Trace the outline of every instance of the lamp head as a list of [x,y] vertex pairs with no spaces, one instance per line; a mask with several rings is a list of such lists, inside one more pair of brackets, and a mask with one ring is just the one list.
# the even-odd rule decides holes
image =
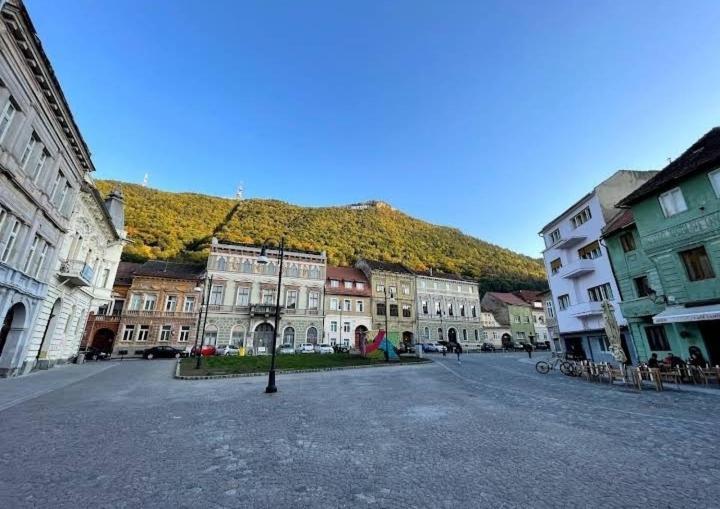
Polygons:
[[269,260],[267,254],[267,246],[263,245],[261,249],[261,251],[260,255],[257,260],[257,264],[258,263],[262,265],[265,265],[269,263]]

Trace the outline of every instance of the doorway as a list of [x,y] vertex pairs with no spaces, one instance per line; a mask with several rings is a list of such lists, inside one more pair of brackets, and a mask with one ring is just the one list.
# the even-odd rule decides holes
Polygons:
[[106,328],[102,328],[96,332],[93,338],[91,347],[92,346],[105,353],[111,353],[115,337],[115,333],[110,329]]
[[700,322],[700,330],[704,341],[710,364],[713,366],[720,364],[720,320],[712,320]]
[[21,303],[17,303],[9,309],[4,318],[0,331],[0,356],[1,358],[7,346],[19,343],[20,336],[24,330],[26,315],[25,306]]
[[449,328],[448,331],[448,341],[451,343],[457,343],[457,333],[455,329],[453,328]]
[[355,328],[355,341],[354,345],[357,350],[361,350],[361,343],[365,338],[368,330],[365,326],[361,325]]

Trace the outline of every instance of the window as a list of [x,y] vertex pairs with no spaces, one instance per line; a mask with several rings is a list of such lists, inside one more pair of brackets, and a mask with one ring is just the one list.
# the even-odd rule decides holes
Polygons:
[[549,245],[553,245],[560,241],[561,237],[559,229],[554,229],[549,235]]
[[588,294],[590,301],[595,302],[600,302],[604,300],[613,300],[613,295],[611,287],[609,283],[605,283],[605,284],[589,288],[588,290]]
[[319,293],[314,291],[309,293],[309,306],[308,304],[309,309],[318,309],[319,305]]
[[209,303],[211,305],[222,305],[224,285],[213,285],[211,289]]
[[475,341],[479,341],[479,332],[476,328],[474,331],[474,339]]
[[558,297],[558,305],[560,310],[564,310],[568,308],[570,305],[570,300],[569,295],[565,294]]
[[411,317],[411,306],[407,304],[403,304],[402,307],[402,316],[407,318]]
[[610,346],[608,338],[604,335],[601,335],[596,337],[599,347],[600,351],[604,352],[608,352]]
[[179,335],[178,342],[189,342],[190,327],[191,326],[181,326]]
[[519,340],[525,340],[525,332],[521,331],[517,331],[519,332],[516,332],[516,338]]
[[253,266],[251,261],[247,259],[245,259],[242,263],[241,268],[242,272],[246,273],[250,273],[252,272],[252,268]]
[[680,254],[688,276],[689,281],[696,281],[715,278],[715,274],[709,258],[708,257],[704,246],[681,252]]
[[557,273],[560,269],[562,267],[562,263],[560,258],[558,258],[550,262],[551,273],[552,275],[557,274]]
[[319,279],[320,277],[320,271],[318,267],[316,266],[311,266],[309,270],[309,278],[314,279]]
[[517,315],[514,315],[513,318],[513,322],[517,324],[521,323],[521,317]]
[[462,287],[461,285],[457,285],[457,290],[458,292],[462,292]]
[[548,300],[545,304],[547,316],[553,319],[555,315],[554,313],[554,309],[552,300]]
[[153,294],[144,294],[143,310],[147,311],[151,311],[155,309],[156,305],[157,296]]
[[645,331],[649,346],[651,351],[666,351],[670,350],[670,346],[666,336],[664,326],[660,325],[653,326],[649,326],[645,327]]
[[101,278],[101,282],[100,287],[102,288],[106,288],[109,282],[110,270],[110,269],[105,268],[107,269],[103,269]]
[[57,193],[60,188],[65,186],[63,185],[64,175],[60,170],[56,176],[49,195],[51,203],[56,204]]
[[5,106],[0,117],[0,144],[3,141],[8,131],[11,124],[16,111],[15,105],[13,103],[10,99]]
[[646,276],[642,276],[640,277],[634,278],[634,282],[636,293],[638,298],[645,297],[650,295],[651,288],[649,284],[648,277]]
[[330,301],[330,309],[333,310],[339,310],[339,302],[337,298],[331,298]]
[[147,341],[147,340],[149,333],[149,325],[141,325],[139,329],[138,334],[137,341]]
[[165,307],[165,311],[169,312],[173,312],[176,310],[178,299],[178,297],[174,295],[170,295],[166,297]]
[[42,247],[40,250],[40,254],[37,259],[31,270],[31,274],[34,278],[38,278],[43,268],[45,259],[49,248],[49,244],[45,241],[42,241]]
[[352,311],[352,305],[351,300],[347,299],[345,300],[344,301],[344,310],[348,312]]
[[687,206],[680,188],[675,188],[662,194],[658,198],[665,217],[670,217],[674,215],[687,210]]
[[443,339],[443,329],[441,328],[439,328],[437,329],[438,333],[438,339],[441,340]]
[[338,322],[336,321],[331,321],[330,326],[330,331],[333,332],[337,332],[338,330]]
[[37,183],[44,167],[48,157],[48,153],[43,149],[35,165],[33,172],[33,182]]
[[423,337],[425,340],[429,340],[430,338],[430,332],[428,327],[425,327],[423,331]]
[[195,300],[195,296],[185,296],[184,301],[183,311],[186,312],[193,312],[194,308]]
[[602,256],[602,252],[598,241],[594,241],[578,250],[578,254],[581,259],[594,259],[598,258]]
[[571,224],[573,228],[577,228],[586,222],[592,217],[589,207],[586,207],[579,213],[572,218],[571,219]]
[[405,285],[403,285],[402,290],[404,295],[409,295],[410,293],[410,287]]
[[398,316],[398,305],[396,304],[390,304],[390,316]]
[[440,302],[435,301],[434,304],[434,311],[436,315],[441,315],[441,306]]
[[453,305],[452,303],[448,303],[448,315],[450,316],[454,316],[454,312]]
[[358,300],[357,302],[356,300],[356,312],[364,312],[364,303],[362,300]]
[[351,281],[345,281],[344,283],[344,287],[347,289],[352,289],[353,287],[353,282]]
[[241,286],[236,289],[236,295],[235,306],[249,306],[250,300],[250,288],[246,286]]
[[135,325],[125,325],[123,332],[122,340],[125,341],[132,341],[134,335],[135,329]]
[[316,328],[315,327],[311,327],[307,329],[306,338],[307,342],[311,343],[316,344],[317,340],[318,332]]
[[530,323],[530,317],[528,316],[524,316],[523,319],[524,323]]
[[356,288],[359,290],[364,290],[364,283],[362,282],[356,282]]
[[376,285],[376,292],[379,293],[384,293],[385,289],[385,288],[384,284],[380,284]]
[[632,232],[623,232],[619,237],[622,248],[624,252],[630,252],[635,250],[636,246],[634,238]]
[[397,290],[395,286],[389,286],[388,290],[390,299],[391,298],[394,298],[397,292]]
[[23,270],[25,273],[29,273],[38,244],[40,240],[40,236],[36,235],[33,240],[28,252],[28,256]]
[[349,333],[351,329],[351,325],[350,322],[344,322],[343,325],[343,332],[348,333]]
[[465,329],[463,329],[462,333],[463,341],[467,342],[467,330]]
[[422,301],[421,304],[423,314],[427,315],[428,313],[428,308],[427,301]]
[[293,327],[288,327],[284,330],[283,335],[283,343],[285,344],[289,344],[293,345],[294,343],[295,331]]
[[142,294],[133,294],[131,298],[129,309],[132,310],[140,310],[142,303]]
[[383,315],[383,317],[386,313],[386,307],[384,303],[377,303],[376,308],[376,314],[379,315]]
[[711,182],[713,188],[715,192],[716,196],[720,197],[720,168],[709,173],[708,176]]
[[266,288],[261,290],[261,303],[265,305],[272,305],[276,304],[276,291],[273,287],[273,289]]
[[163,325],[161,328],[160,332],[159,341],[164,342],[169,342],[171,337],[172,330],[172,326],[170,325]]
[[335,288],[339,287],[339,281],[337,280],[331,280],[331,287]]
[[476,318],[477,316],[477,312],[476,307],[475,305],[471,305],[471,317]]
[[33,132],[30,137],[23,151],[20,162],[20,165],[23,170],[25,170],[34,150],[36,144],[38,140],[37,139],[35,132]]
[[298,291],[294,289],[291,290],[287,290],[286,297],[286,308],[291,309],[297,309]]
[[460,304],[459,307],[460,315],[461,317],[465,317],[465,308],[464,304]]
[[17,237],[20,230],[21,224],[18,220],[15,220],[10,230],[8,238],[5,244],[5,248],[0,259],[3,262],[8,262],[9,259],[14,247],[17,240]]

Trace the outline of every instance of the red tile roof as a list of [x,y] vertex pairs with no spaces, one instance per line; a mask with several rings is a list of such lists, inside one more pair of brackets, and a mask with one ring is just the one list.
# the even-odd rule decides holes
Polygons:
[[611,219],[610,220],[603,229],[602,236],[606,237],[634,223],[634,215],[631,209],[625,209],[620,212]]
[[[365,275],[362,271],[353,267],[338,267],[327,265],[327,277],[325,285],[325,290],[326,294],[335,295],[370,296],[371,292],[370,284]],[[354,284],[352,289],[344,288],[344,281],[359,282],[364,283],[364,289],[360,290],[356,288]],[[330,280],[337,280],[341,283],[339,287],[331,287]]]
[[498,300],[507,304],[513,305],[524,306],[530,305],[519,297],[511,293],[499,292],[488,292],[488,294],[492,296]]
[[525,302],[531,304],[537,301],[542,300],[538,297],[542,294],[542,292],[533,290],[519,290],[514,292],[514,294]]

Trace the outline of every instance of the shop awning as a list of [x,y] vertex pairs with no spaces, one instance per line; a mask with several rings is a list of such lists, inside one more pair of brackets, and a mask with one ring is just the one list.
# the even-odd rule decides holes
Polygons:
[[654,324],[660,324],[680,322],[691,322],[711,320],[720,320],[720,304],[709,305],[693,307],[671,306],[653,317]]

